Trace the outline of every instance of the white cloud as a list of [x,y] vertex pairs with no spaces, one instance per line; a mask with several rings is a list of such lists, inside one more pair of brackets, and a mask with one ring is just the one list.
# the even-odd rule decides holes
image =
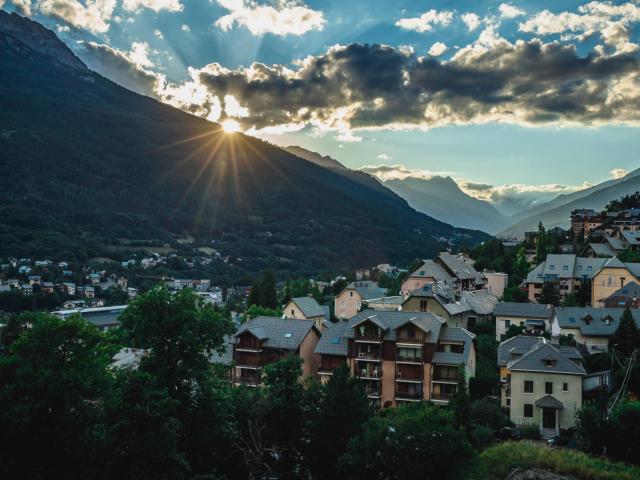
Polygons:
[[428,50],[429,55],[436,57],[441,55],[446,52],[448,48],[446,44],[442,42],[436,42],[430,47],[429,52]]
[[524,15],[525,11],[514,6],[508,3],[503,3],[499,6],[499,10],[501,17],[506,18],[515,18]]
[[148,56],[149,50],[149,46],[147,42],[132,42],[131,50],[128,54],[128,58],[135,64],[142,67],[153,67],[154,63],[150,60]]
[[461,16],[462,21],[466,24],[467,27],[470,32],[475,30],[481,25],[481,21],[479,16],[474,13],[468,12]]
[[154,36],[160,39],[164,39],[163,34],[160,30],[156,29],[154,32]]
[[186,24],[182,24],[181,26],[181,30],[184,32],[189,32],[191,31],[189,26]]
[[12,0],[12,2],[17,11],[21,14],[25,16],[32,16],[31,0]]
[[336,140],[341,142],[345,142],[356,143],[361,142],[363,138],[359,136],[354,135],[353,132],[349,131],[344,131],[346,132],[342,132],[335,137]]
[[311,9],[299,1],[293,0],[284,0],[277,2],[275,6],[257,4],[254,0],[217,0],[220,5],[231,12],[221,17],[214,24],[224,31],[230,30],[234,24],[245,26],[253,35],[262,35],[266,33],[271,33],[277,35],[301,35],[312,30],[322,30],[325,23],[323,12]]
[[375,158],[385,161],[388,161],[392,159],[393,158],[389,155],[385,153],[379,155]]
[[162,10],[173,12],[178,12],[183,10],[183,5],[177,0],[123,0],[123,7],[125,10],[137,12],[144,8],[158,12]]
[[398,20],[394,25],[406,30],[411,30],[419,32],[424,32],[433,30],[433,27],[437,25],[446,27],[450,24],[453,18],[453,11],[439,11],[432,9],[422,14],[420,17],[406,18]]
[[616,168],[612,170],[611,169],[610,174],[613,179],[619,179],[627,175],[628,171],[624,169],[620,168]]
[[366,165],[357,169],[363,171],[375,176],[382,181],[411,178],[429,179],[435,176],[448,176],[452,175],[452,172],[438,172],[421,169],[412,169],[400,164],[394,164],[390,165],[386,164],[381,164],[377,165]]
[[71,26],[80,29],[85,29],[95,33],[105,33],[109,28],[109,23],[116,5],[116,0],[88,0],[83,3],[77,0],[40,0],[38,4],[40,10],[44,15],[53,17],[67,23]]

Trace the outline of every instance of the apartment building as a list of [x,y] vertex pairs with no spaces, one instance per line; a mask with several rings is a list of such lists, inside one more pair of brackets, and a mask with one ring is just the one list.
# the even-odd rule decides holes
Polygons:
[[467,379],[475,375],[476,362],[475,335],[462,328],[448,327],[444,319],[430,312],[409,312],[365,310],[348,321],[341,321],[326,330],[315,351],[320,357],[319,378],[325,383],[338,366],[346,362],[355,376],[363,381],[367,394],[373,405],[379,408],[394,407],[405,403],[427,400],[446,404],[456,392],[459,370],[461,366]]
[[512,325],[516,325],[524,328],[528,333],[541,335],[546,331],[551,331],[551,321],[553,313],[553,305],[544,304],[507,302],[501,302],[496,305],[494,312],[496,327],[496,340],[499,341],[505,340],[507,332]]
[[314,320],[304,320],[261,316],[245,322],[231,338],[233,350],[233,368],[232,377],[235,384],[243,384],[256,387],[262,383],[262,375],[264,367],[290,354],[298,355],[303,361],[301,375],[303,379],[317,374],[319,365],[319,357],[314,352],[320,338],[321,332],[316,328]]
[[291,299],[283,308],[283,313],[286,318],[306,320],[313,320],[317,329],[322,332],[325,328],[330,319],[329,306],[322,306],[312,297],[308,296],[306,297],[296,297]]

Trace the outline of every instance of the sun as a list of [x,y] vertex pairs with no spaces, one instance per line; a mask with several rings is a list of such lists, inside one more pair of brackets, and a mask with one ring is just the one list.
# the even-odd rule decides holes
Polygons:
[[239,123],[235,120],[231,119],[227,119],[222,122],[221,123],[222,127],[226,134],[227,133],[235,133],[240,131],[241,127]]

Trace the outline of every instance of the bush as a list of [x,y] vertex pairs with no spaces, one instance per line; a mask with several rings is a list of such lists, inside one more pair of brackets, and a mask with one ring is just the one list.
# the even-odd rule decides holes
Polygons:
[[519,427],[522,433],[523,438],[533,440],[540,440],[541,436],[538,425],[533,424],[525,425]]
[[486,426],[480,426],[473,427],[471,434],[471,440],[474,446],[479,450],[483,450],[490,446],[493,442],[493,430]]

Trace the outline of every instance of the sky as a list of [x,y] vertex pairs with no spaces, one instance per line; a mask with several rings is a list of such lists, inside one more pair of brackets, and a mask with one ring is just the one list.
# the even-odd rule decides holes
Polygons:
[[297,0],[0,0],[0,8],[27,15],[55,31],[89,67],[126,87],[208,119],[282,145],[296,144],[333,157],[352,168],[362,168],[384,179],[407,176],[450,175],[466,192],[499,205],[507,196],[517,197],[524,205],[617,177],[640,166],[640,0],[613,2],[527,1]]

